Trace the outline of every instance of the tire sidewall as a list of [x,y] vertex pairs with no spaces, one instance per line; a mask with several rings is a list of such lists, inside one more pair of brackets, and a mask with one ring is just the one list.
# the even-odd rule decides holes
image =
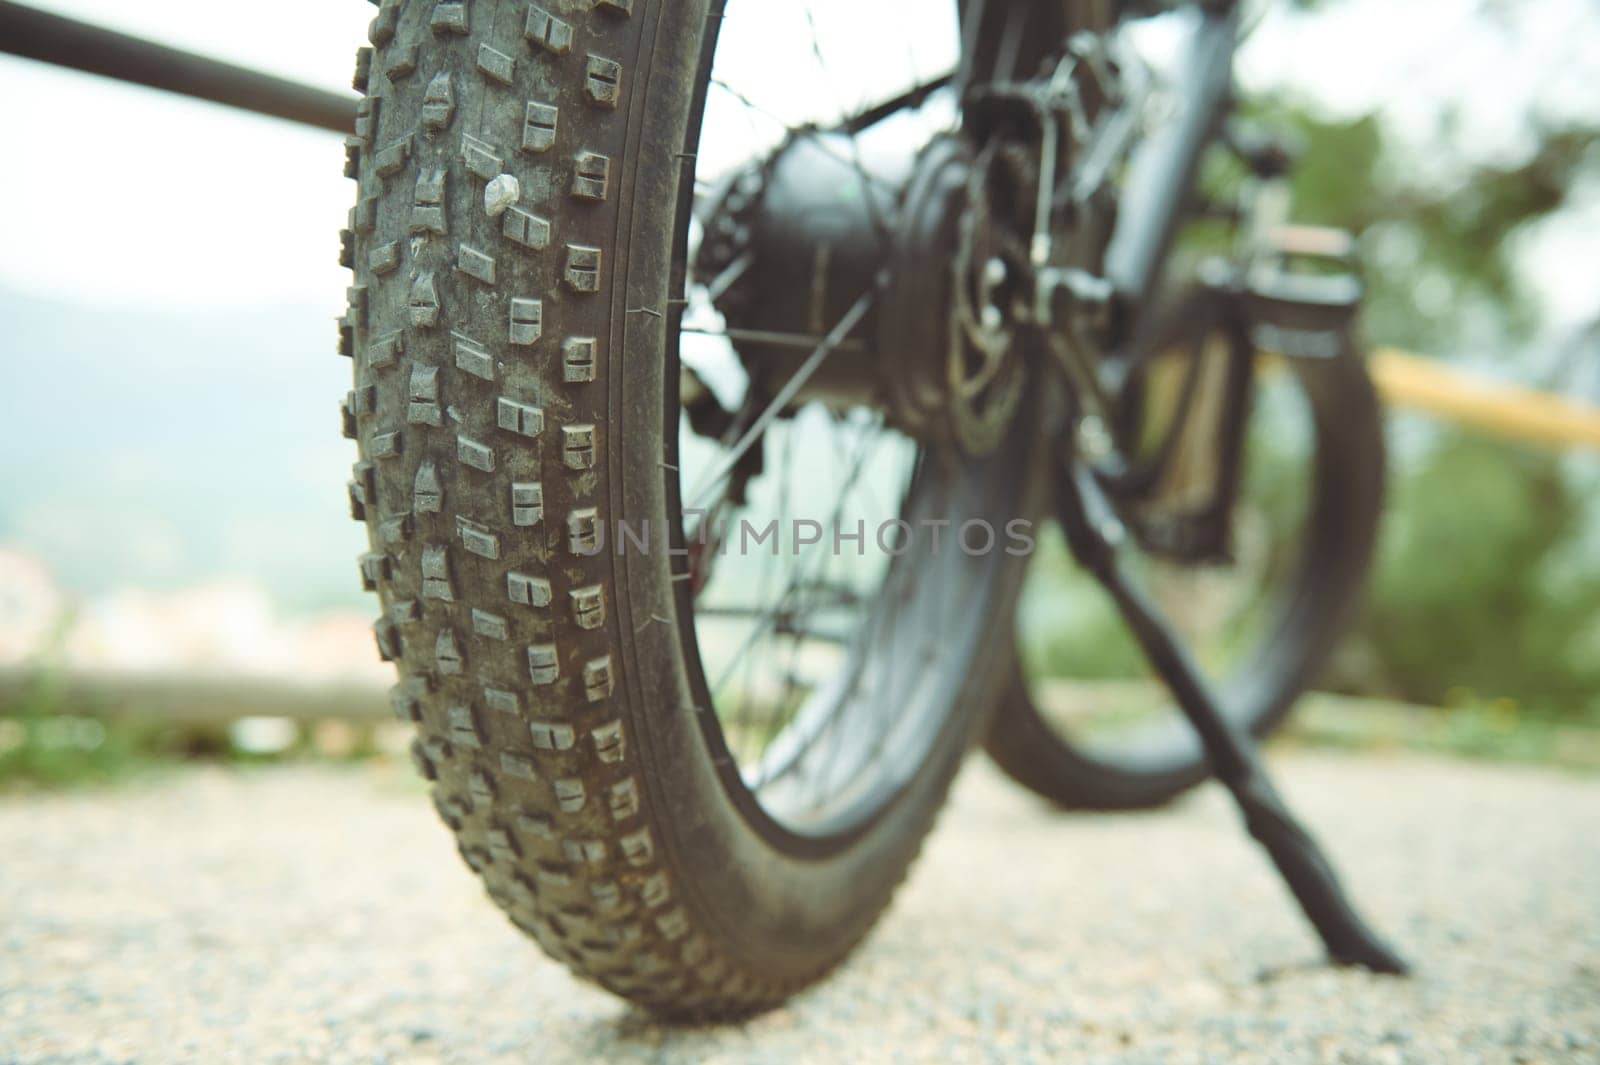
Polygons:
[[[711,755],[695,701],[677,625],[693,625],[693,619],[679,616],[670,558],[664,550],[611,556],[617,635],[627,669],[617,685],[643,768],[641,776],[658,845],[678,880],[679,898],[742,961],[782,984],[799,985],[836,963],[871,926],[914,858],[979,724],[979,709],[992,705],[1006,676],[1001,639],[987,640],[920,768],[866,828],[821,858],[798,855],[775,846],[742,812]],[[667,423],[668,373],[668,331],[676,327],[671,300],[674,227],[681,183],[691,179],[681,147],[689,140],[687,121],[708,7],[697,0],[669,4],[656,24],[654,45],[641,49],[646,97],[630,120],[629,141],[642,140],[624,179],[631,211],[620,227],[615,259],[625,270],[611,330],[620,371],[612,377],[607,421],[619,429],[610,462],[607,499],[610,512],[666,529],[671,509],[661,441],[678,428]],[[1021,565],[1011,565],[975,608],[1009,619]],[[1019,470],[1016,495],[1020,509],[1027,490]],[[665,314],[628,313],[639,308],[668,310]]]

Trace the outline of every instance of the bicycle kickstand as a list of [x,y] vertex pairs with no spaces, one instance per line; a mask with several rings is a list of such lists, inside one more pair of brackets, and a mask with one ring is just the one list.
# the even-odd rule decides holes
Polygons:
[[1251,736],[1225,715],[1213,692],[1172,633],[1161,613],[1125,569],[1119,549],[1127,534],[1090,472],[1075,462],[1070,483],[1063,484],[1058,512],[1065,537],[1075,556],[1110,593],[1133,634],[1199,736],[1217,778],[1226,786],[1242,813],[1248,831],[1268,853],[1336,963],[1362,966],[1377,973],[1402,974],[1408,970],[1404,961],[1387,946],[1355,910],[1318,843],[1290,813],[1268,777]]

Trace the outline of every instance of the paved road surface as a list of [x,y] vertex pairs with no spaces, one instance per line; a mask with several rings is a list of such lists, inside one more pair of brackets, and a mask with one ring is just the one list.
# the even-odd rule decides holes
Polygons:
[[666,1029],[572,978],[517,937],[471,881],[417,786],[398,768],[201,770],[101,793],[0,800],[0,1062],[388,1062],[740,1061],[1369,1062],[1600,1062],[1600,779],[1416,759],[1294,754],[1278,760],[1289,790],[1332,845],[1367,907],[1421,967],[1418,977],[1402,982],[1321,967],[1314,944],[1215,789],[1164,813],[1126,817],[1062,816],[1041,808],[975,760],[917,871],[883,926],[837,977],[777,1012],[737,1028]]

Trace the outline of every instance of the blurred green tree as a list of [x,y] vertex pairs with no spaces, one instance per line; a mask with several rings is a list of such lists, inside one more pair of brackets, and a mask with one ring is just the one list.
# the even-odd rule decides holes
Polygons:
[[1364,620],[1355,638],[1364,641],[1377,671],[1368,684],[1414,702],[1443,704],[1492,697],[1509,699],[1543,715],[1592,716],[1600,700],[1600,655],[1593,654],[1594,627],[1600,616],[1600,570],[1573,565],[1568,551],[1582,539],[1589,501],[1578,497],[1551,456],[1450,432],[1433,445],[1422,460],[1396,473],[1379,561]]
[[[1336,681],[1339,686],[1430,703],[1506,698],[1543,714],[1600,719],[1600,569],[1591,549],[1600,520],[1592,464],[1406,420],[1392,436],[1389,511],[1369,603]],[[1330,120],[1305,100],[1281,95],[1251,104],[1253,118],[1293,133],[1302,153],[1294,181],[1298,219],[1347,228],[1361,235],[1369,292],[1363,320],[1367,336],[1450,360],[1464,354],[1518,380],[1539,382],[1546,365],[1532,346],[1542,327],[1537,299],[1517,254],[1520,236],[1572,204],[1577,191],[1600,176],[1600,122],[1528,116],[1531,149],[1516,161],[1472,164],[1468,130],[1456,112],[1443,116],[1433,148],[1399,141],[1376,113]],[[1417,152],[1450,152],[1459,163],[1449,181],[1415,176],[1439,168],[1416,166]]]

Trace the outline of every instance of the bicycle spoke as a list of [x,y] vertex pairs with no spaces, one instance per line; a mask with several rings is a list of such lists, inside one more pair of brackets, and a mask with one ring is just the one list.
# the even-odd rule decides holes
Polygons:
[[[834,160],[852,168],[867,187],[875,186],[889,193],[896,191],[893,184],[867,170],[862,161],[853,135],[849,135],[851,155],[840,154],[828,141],[818,139],[813,142],[817,149]],[[816,127],[792,125],[770,110],[753,101],[745,94],[725,83],[714,79],[711,84],[723,90],[746,108],[748,114],[764,117],[781,128],[786,135],[799,133]],[[852,120],[842,116],[838,120],[840,130],[848,132],[842,128]],[[876,211],[875,203],[869,203],[868,211]]]
[[793,401],[807,381],[813,376],[826,358],[836,350],[848,335],[865,317],[876,301],[877,288],[862,294],[834,327],[822,340],[760,413],[727,455],[713,468],[713,472],[691,493],[685,510],[699,510],[707,502],[710,492],[726,479],[746,453],[762,435],[774,419]]
[[919,107],[936,92],[952,85],[956,77],[955,73],[951,72],[925,82],[921,82],[905,92],[860,111],[842,121],[837,128],[839,132],[854,136],[859,134],[899,112]]
[[[871,519],[927,513],[908,501],[920,468],[937,480],[960,475],[949,463],[926,467],[915,443],[884,426],[882,415],[809,403],[810,390],[833,358],[856,358],[868,350],[858,333],[889,281],[883,272],[823,330],[732,312],[726,299],[745,286],[762,285],[761,252],[737,245],[686,289],[690,303],[679,325],[685,365],[718,397],[727,416],[680,421],[684,433],[697,426],[701,442],[685,448],[677,471],[681,518],[710,566],[690,595],[701,655],[696,683],[707,693],[733,764],[763,807],[774,802],[803,820],[825,817],[828,804],[871,784],[858,776],[901,728],[905,692],[927,704],[928,663],[901,651],[925,646],[924,633],[961,593],[937,602],[916,588],[918,573],[943,581],[939,565],[872,548]],[[771,169],[791,140],[830,162],[826,167],[857,201],[855,226],[884,234],[892,223],[903,177],[878,177],[868,165],[898,134],[901,113],[918,138],[949,129],[939,94],[951,91],[959,46],[952,36],[943,56],[917,70],[927,42],[908,41],[903,71],[891,69],[896,49],[876,50],[870,68],[859,46],[865,19],[840,8],[803,7],[768,23],[792,46],[783,75],[788,94],[766,92],[779,67],[745,60],[712,69],[708,110],[729,134],[724,144],[703,137],[697,161],[695,214],[706,226],[730,184]],[[723,558],[749,544],[728,523],[767,517],[774,509],[783,522],[773,560]],[[789,349],[779,374],[755,367],[755,348]],[[847,55],[863,77],[851,82],[839,76]],[[864,540],[855,553],[840,538],[859,527]],[[796,504],[819,524],[801,524]],[[806,546],[790,542],[806,535],[822,537]],[[744,21],[736,32],[760,38]]]
[[[812,51],[830,87],[836,87],[837,83],[829,74],[827,64],[823,55],[815,19],[811,8],[807,6],[805,16],[810,36]],[[852,132],[846,135],[850,153],[849,163],[861,180],[864,188],[871,189],[872,180],[864,165],[856,136]],[[888,221],[883,216],[876,199],[869,193],[865,198],[864,202],[873,225],[880,237],[887,237],[890,232]],[[835,91],[835,102],[838,112],[837,126],[845,126],[849,121],[849,117],[843,104]]]
[[[754,640],[776,623],[776,619],[788,609],[802,585],[801,576],[807,578],[807,584],[813,575],[796,572],[791,577],[774,605],[759,618],[755,629],[735,657],[735,661],[753,644]],[[853,466],[846,476],[835,503],[832,519],[835,526],[850,493],[858,479],[866,461],[882,438],[881,433],[874,436],[874,447],[860,449]],[[714,687],[714,691],[725,683],[729,675],[726,671]]]
[[[793,768],[801,763],[799,756],[808,751],[833,725],[840,709],[844,706],[849,695],[853,693],[855,677],[851,681],[839,698],[835,700],[833,712],[819,724],[814,724],[811,734],[795,753],[796,757],[788,762],[786,768]],[[836,502],[833,512],[830,516],[830,527],[837,533],[838,523],[850,495],[858,483],[868,455],[864,452],[858,454]],[[864,650],[858,637],[852,644],[852,662],[859,662]],[[767,767],[763,766],[763,775],[761,779],[764,783],[779,779],[784,771],[767,775]],[[828,552],[822,552],[823,564],[827,562]],[[895,567],[891,566],[889,572],[894,573]]]
[[[684,334],[705,336],[737,341],[800,349],[814,349],[827,342],[827,337],[818,337],[813,335],[764,330],[733,328],[684,327],[679,331]],[[836,351],[860,351],[864,346],[858,341],[846,339],[835,345]]]
[[[777,483],[779,494],[777,512],[780,517],[791,512],[791,497],[794,445],[795,432],[791,430],[784,432]],[[741,683],[741,692],[737,718],[746,721],[749,717],[751,696],[754,685],[756,655],[746,655],[746,666]],[[774,567],[762,567],[757,602],[764,602],[769,592]],[[791,562],[785,567],[787,579],[790,583],[796,579],[796,564]]]
[[705,286],[707,300],[713,304],[747,273],[754,261],[754,253],[747,251],[738,257]]

